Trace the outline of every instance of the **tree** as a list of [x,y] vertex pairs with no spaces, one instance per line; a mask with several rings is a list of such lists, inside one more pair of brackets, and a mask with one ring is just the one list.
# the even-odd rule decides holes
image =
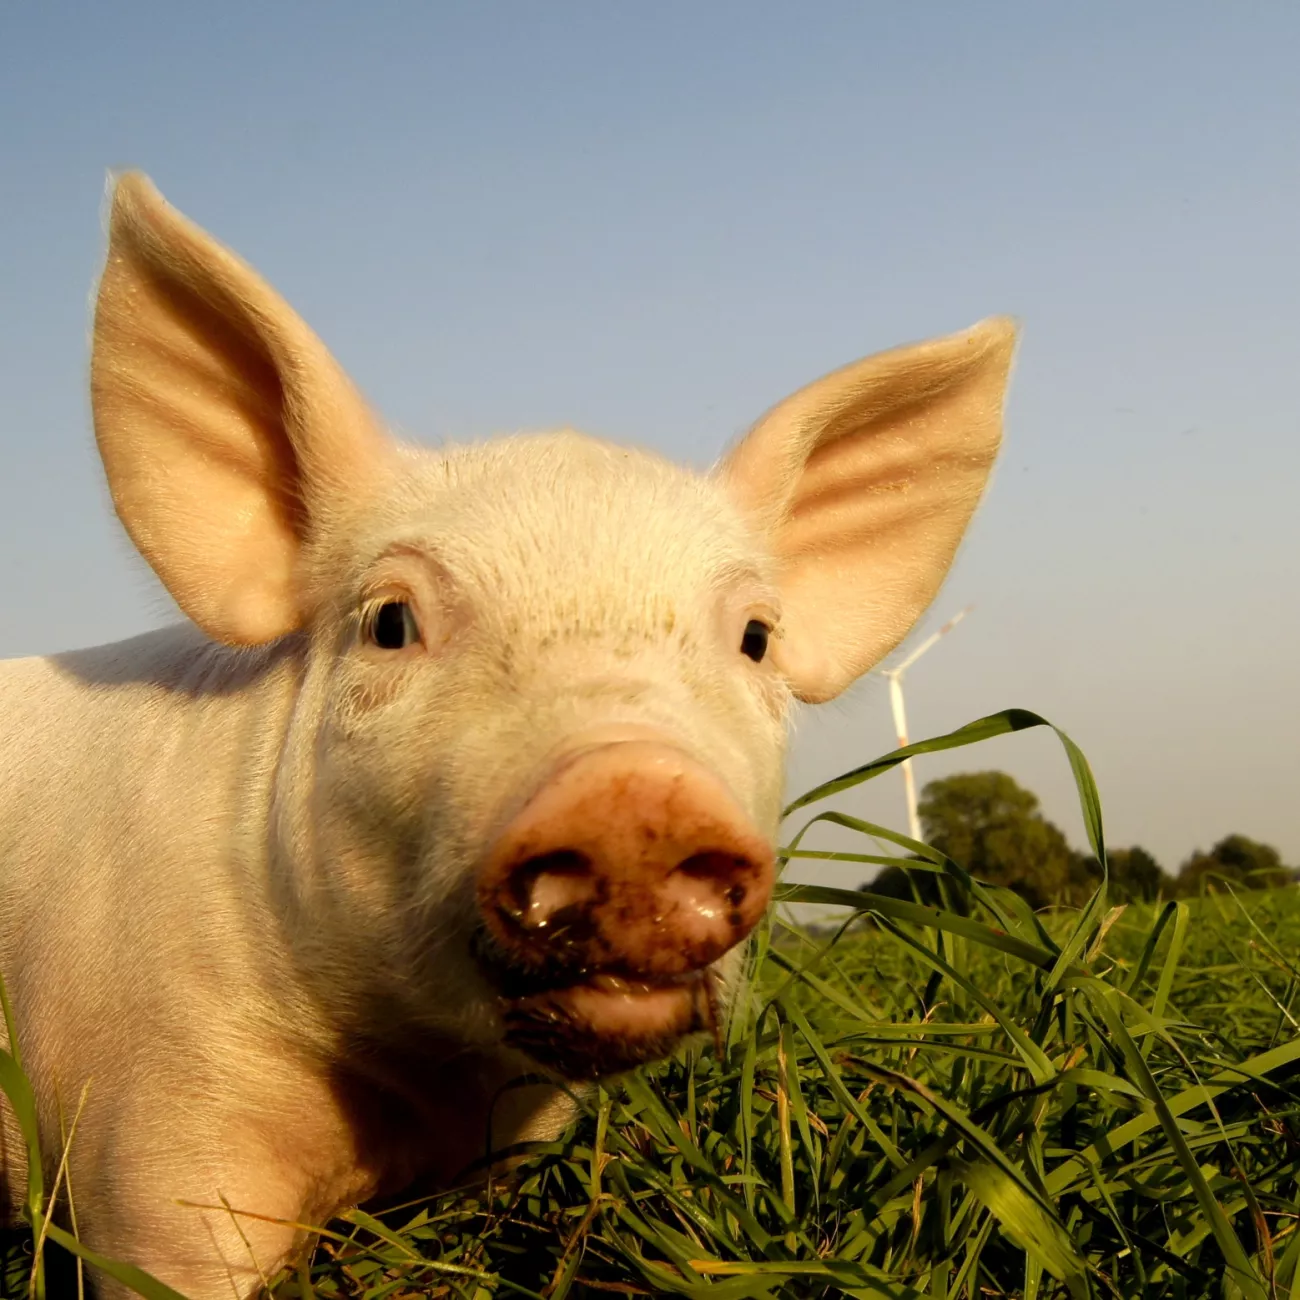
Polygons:
[[1071,900],[1090,891],[1082,858],[1071,849],[1062,831],[1040,814],[1038,798],[1005,773],[988,771],[957,775],[930,782],[923,790],[918,810],[926,840],[980,879],[1017,890],[1035,908],[1062,899]]
[[896,866],[889,866],[884,868],[871,880],[859,886],[859,890],[881,896],[919,902],[931,906],[953,905],[957,901],[951,897],[945,898],[939,876],[935,872],[925,871],[910,872]]
[[[1108,849],[1109,874],[1108,899],[1112,904],[1152,901],[1164,894],[1169,895],[1174,892],[1174,882],[1151,854],[1139,846]],[[1084,859],[1085,873],[1092,878],[1094,888],[1100,877],[1100,869],[1096,859],[1089,856]]]
[[1153,901],[1163,893],[1171,893],[1173,882],[1153,856],[1139,845],[1124,849],[1110,850],[1107,855],[1110,869],[1108,895],[1112,902],[1119,903]]
[[1206,880],[1224,879],[1236,888],[1247,889],[1271,888],[1293,883],[1297,880],[1297,870],[1285,866],[1277,849],[1239,834],[1230,834],[1221,840],[1207,853],[1197,851],[1181,866],[1176,883],[1178,892],[1185,894],[1198,894]]

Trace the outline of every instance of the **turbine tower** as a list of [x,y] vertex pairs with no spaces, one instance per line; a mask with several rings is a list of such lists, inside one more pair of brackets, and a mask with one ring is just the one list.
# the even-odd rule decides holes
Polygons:
[[[972,610],[974,606],[966,606],[924,641],[900,663],[889,669],[877,669],[878,674],[888,680],[891,705],[899,749],[909,744],[902,684],[902,678],[907,669],[929,650]],[[921,839],[917,797],[911,758],[900,764],[904,782],[909,822],[909,834],[915,841]]]

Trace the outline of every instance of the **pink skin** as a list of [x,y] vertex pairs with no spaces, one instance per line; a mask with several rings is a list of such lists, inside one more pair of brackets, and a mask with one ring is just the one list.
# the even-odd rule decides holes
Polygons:
[[552,767],[548,778],[509,821],[490,850],[479,880],[479,902],[509,990],[503,1006],[510,1038],[544,1063],[570,1075],[596,1075],[665,1053],[685,1033],[714,1026],[709,967],[750,933],[770,899],[774,873],[773,852],[717,777],[664,739],[640,735],[608,739],[571,752]]

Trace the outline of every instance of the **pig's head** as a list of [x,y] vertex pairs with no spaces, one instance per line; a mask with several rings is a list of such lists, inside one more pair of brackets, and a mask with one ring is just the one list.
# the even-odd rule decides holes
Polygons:
[[247,648],[290,637],[302,656],[300,683],[274,783],[271,854],[281,866],[291,943],[303,968],[329,972],[330,1001],[416,1032],[423,1027],[483,1045],[507,1043],[569,1077],[595,1076],[667,1052],[685,1034],[711,1026],[734,954],[770,902],[787,715],[793,700],[830,700],[897,644],[936,594],[984,486],[998,446],[1014,329],[1002,320],[863,360],[825,377],[774,408],[706,475],[565,431],[435,451],[398,444],[385,433],[315,334],[250,269],[164,203],[145,178],[128,175],[117,184],[95,325],[92,385],[96,433],[119,518],[185,614],[215,642]]

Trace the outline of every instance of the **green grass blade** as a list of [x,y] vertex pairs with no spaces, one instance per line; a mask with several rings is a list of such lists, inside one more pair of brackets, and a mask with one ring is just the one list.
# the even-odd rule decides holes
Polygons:
[[960,747],[1028,728],[1053,725],[1035,713],[1018,709],[1008,709],[975,721],[945,735],[905,746],[820,785],[788,804],[781,814],[783,818],[808,805],[857,786],[891,770],[910,757]]
[[1057,1219],[1000,1168],[986,1161],[965,1162],[954,1159],[951,1163],[955,1174],[987,1207],[1002,1227],[1029,1255],[1066,1286],[1075,1300],[1083,1300],[1089,1293],[1085,1265],[1065,1230]]

